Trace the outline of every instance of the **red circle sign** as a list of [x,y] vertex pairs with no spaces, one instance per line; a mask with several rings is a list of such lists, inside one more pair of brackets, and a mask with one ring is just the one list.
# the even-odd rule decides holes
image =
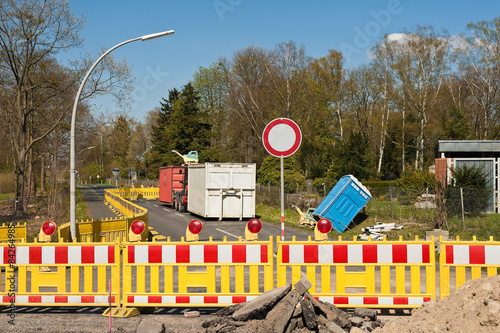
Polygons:
[[301,143],[302,137],[299,126],[292,120],[285,118],[279,118],[273,120],[265,127],[262,138],[265,149],[272,155],[278,157],[287,157],[295,153],[298,149]]

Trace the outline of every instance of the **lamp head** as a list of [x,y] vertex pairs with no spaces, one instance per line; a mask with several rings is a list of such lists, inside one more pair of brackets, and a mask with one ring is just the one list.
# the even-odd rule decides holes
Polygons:
[[146,41],[149,40],[166,36],[174,34],[174,30],[169,30],[167,31],[156,33],[145,35],[141,37],[140,37],[142,41]]

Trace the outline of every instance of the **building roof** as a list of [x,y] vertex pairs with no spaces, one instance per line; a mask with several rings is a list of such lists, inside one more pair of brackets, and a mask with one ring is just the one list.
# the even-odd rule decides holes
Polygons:
[[500,140],[439,140],[439,152],[496,152],[500,153]]

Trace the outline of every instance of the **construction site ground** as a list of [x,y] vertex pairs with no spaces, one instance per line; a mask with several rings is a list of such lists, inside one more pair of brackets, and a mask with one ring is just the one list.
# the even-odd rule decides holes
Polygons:
[[[7,332],[77,333],[84,332],[88,333],[109,332],[109,318],[102,315],[106,308],[102,307],[85,308],[75,307],[46,308],[40,307],[18,307],[14,315],[14,325],[10,323],[12,312],[8,309],[0,310],[0,332]],[[129,333],[160,333],[163,324],[166,332],[185,332],[190,333],[206,331],[201,325],[205,321],[214,317],[213,313],[220,308],[198,308],[194,309],[176,308],[161,308],[153,313],[141,315],[129,318],[112,318],[112,332]],[[402,318],[409,317],[411,311],[406,309],[390,310],[379,310],[379,317],[384,324],[396,318]],[[187,311],[200,311],[200,317],[186,318],[183,313]]]

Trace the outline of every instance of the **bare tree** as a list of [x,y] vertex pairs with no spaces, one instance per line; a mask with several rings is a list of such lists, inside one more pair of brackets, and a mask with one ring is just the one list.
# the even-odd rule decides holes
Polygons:
[[[34,158],[32,150],[35,144],[39,143],[58,126],[64,122],[72,104],[66,95],[75,93],[75,85],[85,72],[90,58],[73,65],[83,65],[70,70],[61,66],[54,60],[53,55],[81,44],[79,33],[83,26],[84,18],[75,18],[71,12],[67,1],[60,0],[31,1],[27,0],[4,0],[0,9],[0,71],[6,76],[0,97],[8,104],[0,111],[9,124],[10,137],[13,151],[16,180],[16,194],[21,200],[25,197],[27,189],[35,186],[27,181],[33,178],[30,174]],[[128,74],[126,65],[110,67],[103,66],[97,71],[86,92],[85,97],[108,90],[119,82],[126,82]],[[24,200],[20,208],[24,209],[28,202]],[[107,64],[113,64],[113,59],[108,57]]]
[[500,17],[496,17],[490,21],[483,21],[468,24],[466,28],[470,31],[470,36],[462,39],[456,38],[456,63],[462,79],[466,82],[468,90],[475,103],[479,106],[482,112],[482,131],[480,134],[480,139],[486,139],[492,134],[492,124],[495,119],[499,108],[498,101],[500,94],[500,87],[499,83],[500,77]]
[[438,101],[438,96],[448,68],[449,42],[445,35],[439,35],[435,33],[432,27],[425,27],[417,26],[416,31],[401,34],[399,39],[393,40],[386,44],[390,65],[397,79],[397,83],[405,101],[403,107],[407,105],[416,122],[415,153],[415,170],[423,170],[425,142],[425,134],[431,111],[435,108]]

